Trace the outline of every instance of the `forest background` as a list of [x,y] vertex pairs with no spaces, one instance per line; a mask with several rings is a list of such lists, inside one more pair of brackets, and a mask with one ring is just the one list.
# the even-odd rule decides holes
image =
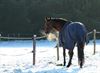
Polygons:
[[0,34],[5,35],[5,36],[9,34],[11,35],[13,34],[17,35],[20,34],[26,36],[30,36],[34,34],[39,35],[40,35],[40,32],[43,28],[44,22],[44,18],[48,16],[49,17],[57,17],[64,18],[73,21],[77,21],[81,22],[85,24],[88,30],[88,31],[92,31],[93,29],[97,29],[95,30],[100,31],[100,0],[0,0]]

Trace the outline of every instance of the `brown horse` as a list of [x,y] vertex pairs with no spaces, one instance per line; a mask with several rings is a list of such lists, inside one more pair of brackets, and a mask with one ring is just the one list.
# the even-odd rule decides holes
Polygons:
[[50,18],[46,17],[45,20],[45,26],[44,30],[46,34],[46,35],[50,33],[51,31],[54,32],[58,31],[59,33],[59,43],[61,47],[62,45],[63,49],[63,53],[64,63],[64,67],[66,64],[66,58],[65,60],[66,49],[70,50],[68,51],[69,57],[69,61],[67,67],[69,67],[72,63],[72,59],[74,52],[73,54],[73,50],[75,46],[75,44],[77,44],[78,52],[78,62],[80,66],[80,68],[82,68],[84,61],[84,47],[86,40],[86,36],[87,38],[86,34],[87,34],[85,26],[81,23],[79,22],[72,22],[62,18],[54,18],[48,17]]

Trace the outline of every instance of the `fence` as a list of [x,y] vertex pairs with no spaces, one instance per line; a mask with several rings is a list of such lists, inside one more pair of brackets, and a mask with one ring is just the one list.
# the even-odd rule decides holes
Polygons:
[[88,35],[93,34],[93,45],[94,43],[93,55],[95,55],[96,51],[96,34],[100,34],[100,32],[95,29],[94,30],[86,34]]
[[[33,65],[35,65],[36,55],[36,40],[39,39],[45,38],[47,36],[38,37],[35,35],[34,34],[32,38],[28,37],[30,38],[25,38],[13,37],[2,37],[0,33],[0,38],[9,39],[16,39],[14,40],[19,39],[28,39],[26,40],[32,39],[33,41],[33,52],[32,50],[33,56]],[[96,31],[96,29],[94,29],[94,30],[86,34],[88,35],[93,34],[93,39],[94,47],[93,54],[97,53],[96,52],[96,34],[99,34],[100,32]],[[57,46],[57,60],[59,60],[59,44],[58,42],[56,48]],[[58,35],[57,34],[57,36],[58,36]]]
[[[33,40],[33,52],[32,50],[33,56],[33,65],[35,65],[36,52],[36,40],[39,39],[45,38],[45,36],[40,37],[36,37],[36,35],[33,35],[33,37],[26,37],[28,38],[20,37],[13,37],[7,36],[9,37],[3,37],[0,33],[0,39],[6,39],[11,40],[9,39],[14,40]],[[25,54],[22,54],[18,55],[9,55],[12,56],[18,56],[27,55]],[[0,54],[0,55],[7,56],[7,54]],[[28,52],[27,54],[31,53],[32,52]]]

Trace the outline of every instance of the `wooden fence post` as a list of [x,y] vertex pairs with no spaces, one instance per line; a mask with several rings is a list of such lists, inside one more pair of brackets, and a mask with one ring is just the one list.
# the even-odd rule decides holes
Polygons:
[[94,45],[94,49],[93,56],[95,54],[96,50],[96,29],[94,29],[93,32],[94,42],[93,40]]
[[57,42],[57,62],[59,59],[59,32],[57,32],[57,39],[58,37]]
[[35,65],[35,62],[36,58],[35,60],[36,52],[36,35],[33,35],[33,65]]

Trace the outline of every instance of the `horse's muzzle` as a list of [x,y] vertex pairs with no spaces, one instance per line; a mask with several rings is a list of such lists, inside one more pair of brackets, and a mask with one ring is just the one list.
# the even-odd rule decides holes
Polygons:
[[47,34],[43,29],[41,32],[42,35],[47,36],[48,32]]

